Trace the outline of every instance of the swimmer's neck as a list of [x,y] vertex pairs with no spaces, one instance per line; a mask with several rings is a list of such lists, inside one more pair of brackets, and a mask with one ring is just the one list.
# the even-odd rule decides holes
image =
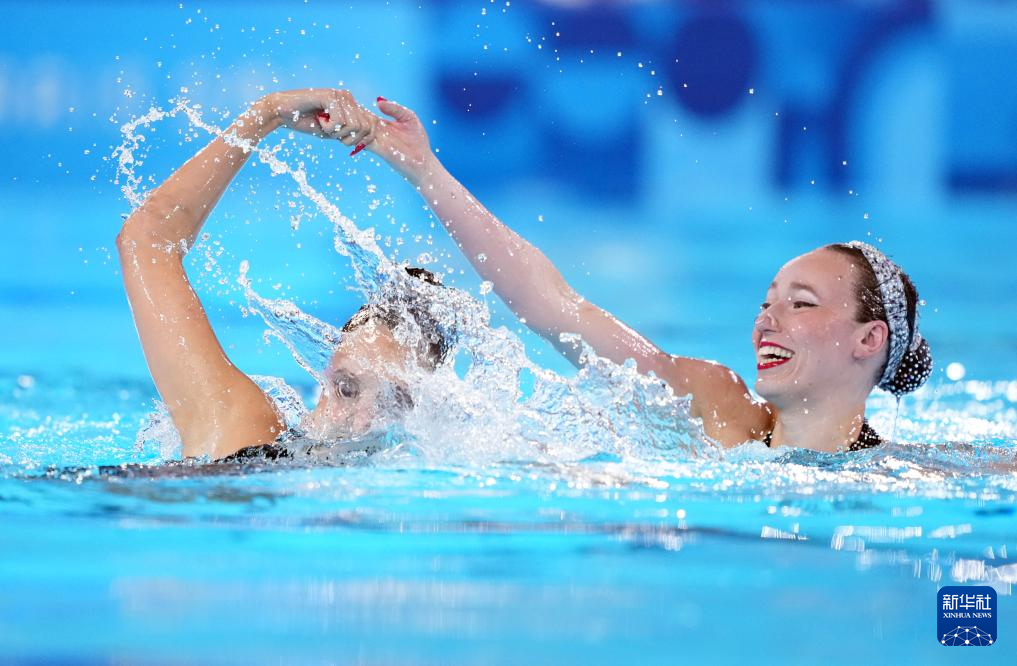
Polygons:
[[865,399],[843,401],[832,400],[817,402],[794,401],[780,408],[775,407],[776,416],[771,439],[771,447],[790,446],[825,452],[833,452],[846,449],[858,439],[864,421]]

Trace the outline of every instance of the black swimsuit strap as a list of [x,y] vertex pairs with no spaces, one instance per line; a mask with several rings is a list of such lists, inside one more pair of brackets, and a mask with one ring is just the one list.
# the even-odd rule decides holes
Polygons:
[[[857,451],[878,446],[884,443],[883,439],[870,427],[866,419],[862,425],[858,438],[850,445],[849,451]],[[767,432],[763,439],[764,444],[768,447],[772,447],[772,430]]]
[[867,421],[864,421],[858,437],[848,449],[852,451],[857,451],[882,445],[884,441],[878,433],[869,425]]
[[288,459],[315,455],[319,453],[328,458],[330,454],[335,461],[347,455],[351,461],[354,457],[371,456],[387,446],[382,436],[368,436],[344,441],[326,442],[318,442],[306,438],[304,432],[295,428],[291,428],[281,434],[273,443],[254,445],[243,448],[232,454],[216,461],[230,463]]
[[239,462],[246,462],[260,460],[274,460],[292,458],[294,453],[279,444],[271,443],[269,444],[253,445],[241,449],[217,461],[226,463]]
[[255,460],[273,460],[289,458],[293,458],[293,452],[281,445],[302,435],[300,431],[294,428],[288,428],[276,438],[275,442],[267,444],[261,444],[245,447],[219,460],[219,462],[245,462]]

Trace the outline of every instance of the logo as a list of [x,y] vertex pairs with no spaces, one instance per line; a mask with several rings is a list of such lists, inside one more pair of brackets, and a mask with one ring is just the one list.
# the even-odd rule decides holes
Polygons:
[[997,641],[997,593],[991,586],[948,586],[940,589],[937,595],[938,641],[945,646],[991,646]]

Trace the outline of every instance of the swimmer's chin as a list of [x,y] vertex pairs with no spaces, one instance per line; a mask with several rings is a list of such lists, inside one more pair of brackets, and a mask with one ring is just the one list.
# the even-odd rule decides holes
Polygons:
[[752,389],[760,398],[769,403],[773,403],[778,402],[782,394],[780,387],[774,385],[774,382],[757,377]]
[[348,424],[339,424],[313,411],[304,415],[299,424],[298,429],[302,437],[320,442],[344,441],[351,438],[357,434]]

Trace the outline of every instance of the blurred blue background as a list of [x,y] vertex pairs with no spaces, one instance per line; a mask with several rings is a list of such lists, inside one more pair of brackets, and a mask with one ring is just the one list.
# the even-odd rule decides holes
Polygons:
[[[113,245],[126,205],[111,157],[122,122],[180,95],[202,106],[206,120],[222,125],[267,90],[312,86],[346,86],[369,104],[380,94],[416,108],[447,166],[496,213],[542,248],[586,296],[618,315],[669,351],[719,359],[750,378],[755,375],[748,340],[753,316],[774,272],[790,257],[824,243],[860,238],[879,243],[911,273],[926,302],[922,322],[942,372],[949,362],[962,363],[969,378],[1017,378],[1017,283],[1012,260],[1017,231],[1017,2],[995,1],[518,2],[325,2],[106,3],[70,2],[0,3],[0,208],[4,216],[0,270],[0,369],[22,372],[60,369],[146,378],[147,374],[120,284]],[[259,322],[243,316],[235,284],[238,263],[247,258],[261,294],[291,298],[315,315],[340,323],[357,307],[346,262],[332,250],[331,226],[262,165],[248,166],[206,225],[209,238],[193,254],[192,275],[234,360],[247,372],[301,377],[282,349],[262,342]],[[278,135],[290,163],[304,161],[314,183],[361,226],[373,226],[393,255],[448,272],[447,281],[477,293],[477,280],[408,187],[371,158],[351,159],[331,145]],[[173,119],[146,132],[148,154],[138,170],[151,188],[209,139]],[[533,352],[560,368],[547,349],[528,336]],[[495,321],[519,327],[499,304]]]

